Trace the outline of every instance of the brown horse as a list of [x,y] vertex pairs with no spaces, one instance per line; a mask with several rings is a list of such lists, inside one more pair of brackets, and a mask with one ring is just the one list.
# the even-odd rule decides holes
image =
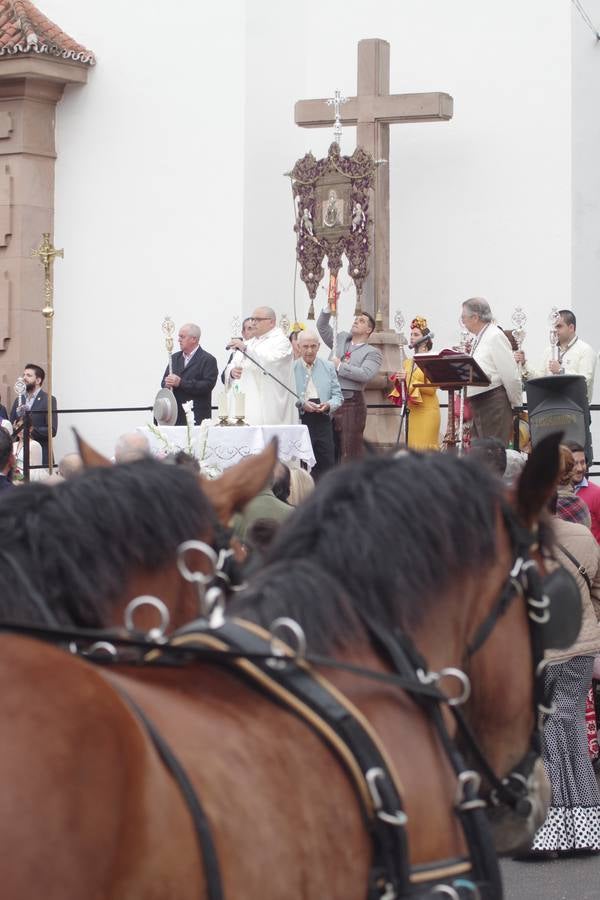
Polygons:
[[[372,849],[351,781],[331,750],[302,719],[248,683],[232,667],[207,661],[184,666],[115,667],[102,671],[51,646],[11,635],[1,637],[0,670],[5,688],[0,698],[5,733],[0,748],[4,812],[0,826],[0,861],[4,895],[14,900],[29,900],[41,887],[49,900],[89,898],[184,900],[208,896],[206,872],[186,802],[131,706],[132,699],[175,750],[207,815],[223,884],[223,897],[269,900],[326,897],[362,900],[366,895]],[[376,624],[380,641],[401,629],[424,664],[421,685],[445,672],[439,687],[450,694],[468,678],[473,688],[465,714],[496,775],[506,776],[529,751],[535,715],[532,672],[535,661],[525,600],[518,595],[524,529],[533,531],[556,477],[556,447],[544,447],[529,463],[516,496],[516,519],[508,518],[496,481],[465,462],[436,455],[391,460],[376,459],[333,472],[283,529],[267,565],[236,612],[267,627],[277,617],[291,617],[302,629],[311,650],[371,671],[371,677],[323,666],[321,670],[375,730],[401,794],[406,820],[414,897],[501,897],[497,883],[482,884],[465,862],[466,843],[457,812],[457,776],[444,751],[440,734],[411,695],[375,675],[390,675],[391,663],[369,637],[369,623]],[[526,841],[544,816],[544,801],[540,801],[516,838]],[[450,735],[456,727],[446,705],[440,714]],[[384,884],[376,897],[400,896]]]

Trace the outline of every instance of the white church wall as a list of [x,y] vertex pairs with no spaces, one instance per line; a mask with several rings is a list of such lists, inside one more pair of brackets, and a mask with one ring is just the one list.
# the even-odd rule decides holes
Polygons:
[[[83,89],[68,89],[57,110],[56,243],[65,249],[65,259],[56,263],[55,390],[61,408],[149,406],[158,388],[167,359],[160,324],[168,313],[178,326],[190,320],[201,324],[203,346],[223,363],[232,316],[239,313],[242,284],[242,235],[244,76],[244,0],[220,4],[199,4],[194,0],[180,0],[175,18],[166,14],[163,6],[110,1],[87,5],[68,0],[43,0],[40,5],[46,15],[96,53],[98,61]],[[71,423],[102,450],[111,453],[118,434],[151,420],[148,413],[63,416],[57,442],[59,455],[72,448]]]
[[[309,149],[323,157],[332,139],[332,130],[300,129],[293,124],[294,100],[331,95],[337,87],[349,96],[356,93],[356,47],[360,38],[381,37],[391,43],[391,93],[445,90],[455,98],[454,118],[451,122],[391,125],[390,176],[391,206],[391,310],[401,309],[407,319],[418,313],[428,316],[440,348],[457,340],[460,302],[474,294],[488,298],[499,321],[508,328],[513,307],[521,304],[528,316],[527,345],[534,356],[541,354],[546,336],[549,308],[571,303],[571,25],[569,0],[509,0],[501,5],[472,0],[379,0],[369,5],[353,0],[341,6],[333,0],[308,0],[300,13],[284,15],[275,0],[253,0],[248,9],[248,88],[246,130],[246,202],[244,296],[247,310],[258,296],[291,314],[294,264],[293,212],[289,184],[280,175]],[[297,282],[298,313],[304,319],[309,303],[304,284]],[[259,247],[266,233],[272,245],[267,268],[263,265]],[[342,146],[349,154],[355,145],[355,130],[345,129]],[[341,313],[342,323],[349,321],[354,307],[349,293]]]
[[[572,125],[573,141],[573,246],[572,269],[572,307],[577,316],[579,334],[596,349],[600,348],[600,120],[598,113],[600,106],[600,43],[574,7],[572,17],[572,73],[573,95]],[[600,29],[600,0],[586,0],[585,8],[595,25]],[[592,416],[595,457],[600,457],[600,412],[594,412]],[[594,401],[600,403],[600,370],[595,380]]]

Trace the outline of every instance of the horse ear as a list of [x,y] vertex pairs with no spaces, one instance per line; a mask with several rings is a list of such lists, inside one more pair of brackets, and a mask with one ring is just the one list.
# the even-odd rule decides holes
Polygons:
[[85,468],[102,467],[112,467],[111,461],[96,450],[83,439],[77,430],[73,428],[74,433],[78,447],[78,450],[83,462]]
[[218,479],[212,480],[200,476],[200,484],[202,489],[212,503],[219,519],[223,524],[227,524],[234,512],[243,508],[267,483],[273,471],[277,458],[277,440],[273,439],[269,444],[260,454],[250,456],[234,466],[227,469]]
[[527,527],[532,527],[536,522],[556,489],[559,476],[560,463],[559,446],[563,437],[562,433],[554,433],[542,439],[532,451],[520,477],[516,492],[516,505],[519,518]]

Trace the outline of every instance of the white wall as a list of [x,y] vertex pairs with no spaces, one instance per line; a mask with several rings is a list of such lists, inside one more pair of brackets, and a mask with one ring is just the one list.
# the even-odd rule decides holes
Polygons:
[[[168,313],[178,325],[193,320],[202,326],[202,345],[223,362],[232,316],[239,313],[242,282],[242,237],[244,81],[244,2],[239,0],[221,4],[199,4],[194,0],[180,0],[172,17],[160,5],[116,2],[80,4],[69,0],[44,0],[43,12],[98,56],[85,87],[68,89],[57,110],[56,244],[65,248],[65,259],[55,266],[55,389],[61,408],[151,406],[166,362],[161,322]],[[76,424],[90,440],[109,453],[121,431],[150,420],[149,413],[131,415],[63,417],[59,426],[58,456],[72,446],[69,424]]]
[[[360,38],[381,37],[391,43],[391,92],[442,91],[454,95],[455,115],[450,123],[409,124],[391,127],[391,310],[401,309],[407,319],[418,313],[428,316],[441,347],[456,341],[460,302],[473,294],[485,296],[505,328],[516,305],[523,305],[528,315],[528,345],[539,354],[546,338],[546,319],[551,307],[568,305],[571,298],[571,169],[570,0],[509,0],[501,4],[471,0],[377,0],[371,4],[350,0],[342,6],[332,0],[307,0],[300,14],[283,17],[277,0],[253,0],[248,6],[248,51],[249,86],[246,127],[247,164],[244,285],[246,309],[258,295],[291,314],[294,261],[293,213],[289,186],[281,174],[309,149],[323,157],[332,138],[332,130],[303,130],[293,124],[294,100],[331,95],[337,87],[350,96],[356,92],[356,47]],[[305,314],[308,304],[305,287],[298,281],[298,309]],[[349,128],[343,138],[343,152],[352,153],[356,134]],[[266,258],[261,249],[265,234],[270,238],[270,253]],[[345,300],[345,317],[351,316],[353,301]]]
[[[572,120],[573,156],[573,194],[572,307],[577,316],[579,334],[597,349],[600,345],[600,117],[600,44],[574,7],[572,17],[572,85],[573,97]],[[600,0],[586,0],[584,6],[596,26],[600,29]],[[600,458],[600,412],[595,412],[592,417],[595,457]],[[600,370],[596,374],[594,400],[600,403]]]

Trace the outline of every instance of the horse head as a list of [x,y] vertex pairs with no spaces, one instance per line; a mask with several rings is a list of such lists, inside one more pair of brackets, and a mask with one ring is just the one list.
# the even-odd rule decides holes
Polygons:
[[471,681],[472,693],[462,721],[471,723],[478,750],[460,734],[459,742],[470,760],[483,769],[483,792],[489,801],[487,811],[498,853],[513,853],[529,849],[536,830],[544,821],[550,797],[550,787],[540,758],[541,724],[545,715],[552,711],[552,698],[544,695],[544,650],[564,648],[575,642],[581,622],[581,606],[578,587],[568,572],[555,565],[548,572],[548,563],[552,558],[552,533],[546,510],[558,480],[560,435],[553,435],[540,442],[531,454],[508,504],[502,501],[499,512],[499,554],[497,565],[503,567],[508,558],[510,571],[496,600],[484,615],[474,619],[474,627],[468,642],[466,667]]
[[[212,483],[181,466],[165,465],[151,458],[116,466],[79,438],[79,448],[87,470],[78,477],[50,487],[41,482],[21,487],[5,500],[0,525],[0,556],[10,574],[11,592],[5,591],[1,616],[4,621],[101,629],[124,625],[128,605],[138,596],[148,600],[129,613],[131,627],[145,633],[168,622],[170,631],[199,616],[201,599],[225,560],[234,556],[226,523],[267,481],[276,459],[275,443],[227,471]],[[182,558],[179,548],[186,543],[188,548]]]
[[[548,796],[541,764],[534,768],[538,753],[539,668],[543,648],[557,638],[531,630],[532,617],[546,618],[542,553],[547,545],[542,512],[556,481],[558,439],[548,439],[534,453],[525,470],[512,507],[505,498],[501,481],[471,462],[439,454],[405,454],[400,458],[374,458],[330,472],[276,537],[264,570],[255,576],[246,595],[236,603],[235,612],[268,628],[272,621],[286,615],[300,624],[310,650],[388,670],[395,665],[384,648],[386,635],[392,637],[423,683],[436,684],[440,692],[463,703],[463,718],[497,782],[483,785],[487,802],[496,804],[492,813],[499,849],[506,851],[525,842],[544,817]],[[473,802],[473,795],[463,796],[464,784],[447,768],[441,741],[434,736],[414,698],[390,698],[388,690],[358,684],[355,675],[329,675],[375,723],[387,747],[392,749],[405,792],[414,861],[440,857],[447,845],[435,844],[441,831],[452,829],[462,801]],[[451,812],[436,831],[427,824],[428,802],[440,804],[439,794]],[[446,703],[441,712],[449,735],[456,738],[458,725]],[[453,839],[456,852],[460,853],[460,838]],[[420,778],[415,778],[415,766],[421,765]]]

